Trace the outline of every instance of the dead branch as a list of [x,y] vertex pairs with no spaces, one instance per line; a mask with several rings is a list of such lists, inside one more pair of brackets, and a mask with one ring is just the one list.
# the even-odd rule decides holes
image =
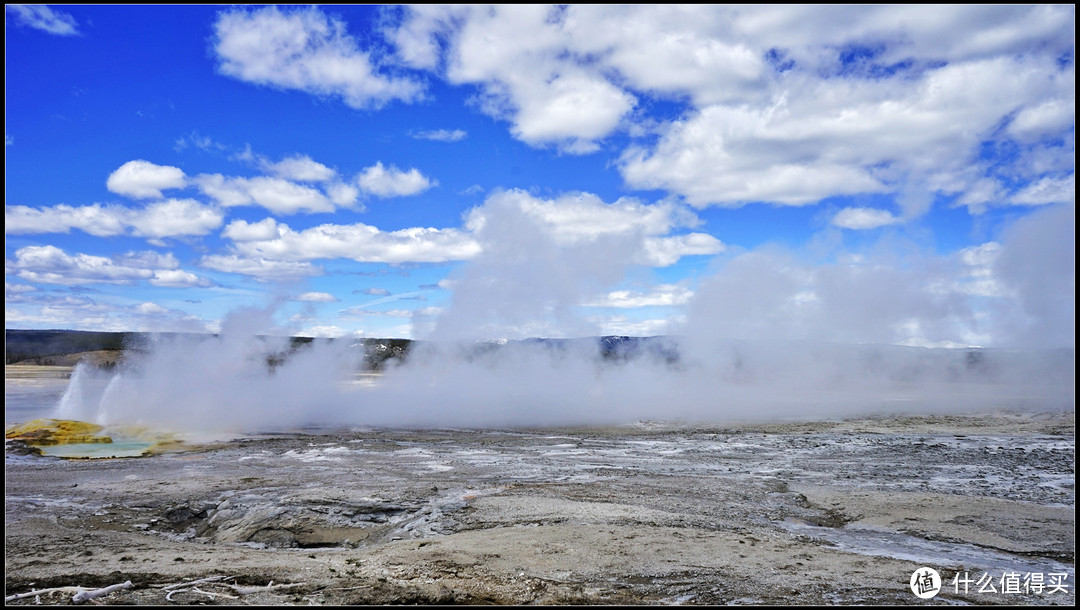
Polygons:
[[215,583],[226,578],[225,576],[212,576],[192,581],[168,584],[163,586],[162,589],[167,591],[170,590],[180,588],[192,587],[200,584]]
[[98,589],[85,589],[75,594],[72,598],[72,603],[79,604],[101,596],[107,595],[113,592],[134,587],[130,580],[123,583],[112,585]]
[[298,583],[280,584],[274,585],[272,581],[267,586],[261,586],[245,587],[236,585],[224,584],[223,585],[231,588],[241,595],[244,595],[261,592],[266,592],[274,590],[284,589],[306,585],[306,583]]
[[196,587],[192,587],[191,590],[198,593],[204,594],[211,597],[221,597],[231,599],[238,599],[238,596],[228,595],[230,594],[218,593],[209,591],[205,591],[200,589]]
[[5,597],[5,603],[34,596],[55,593],[79,593],[88,589],[80,586],[68,586],[66,587],[59,587],[37,590],[32,590],[27,593],[18,594]]

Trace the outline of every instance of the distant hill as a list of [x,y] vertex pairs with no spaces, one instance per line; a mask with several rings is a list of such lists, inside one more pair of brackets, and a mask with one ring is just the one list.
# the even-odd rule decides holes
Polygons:
[[[8,330],[6,332],[6,364],[26,364],[72,366],[82,359],[100,366],[111,366],[121,359],[125,350],[141,351],[152,337],[173,336],[177,333],[99,332],[64,330]],[[469,351],[473,358],[496,352],[505,346],[517,344],[541,346],[555,352],[581,347],[599,346],[601,356],[606,360],[620,362],[646,355],[657,357],[670,363],[678,362],[678,352],[670,337],[653,337],[604,336],[569,339],[553,339],[535,338],[518,341],[481,341],[473,343]],[[405,361],[415,342],[408,339],[365,338],[354,342],[353,346],[364,351],[364,369],[379,370],[390,360]],[[290,351],[296,351],[315,343],[341,340],[304,337],[292,337]],[[281,362],[288,354],[268,355],[271,366]]]
[[[114,332],[98,332],[67,330],[27,330],[5,329],[5,364],[18,364],[73,366],[81,360],[100,366],[112,366],[121,359],[125,351],[141,351],[153,337],[177,336],[177,333]],[[408,352],[412,342],[406,339],[364,339],[357,342],[357,347],[365,350],[365,368],[378,369],[388,360],[392,358],[403,360]],[[295,351],[315,342],[329,341],[333,339],[315,339],[308,337],[291,337],[291,350]],[[280,359],[283,355],[270,355],[270,364]],[[203,335],[208,339],[214,335]]]
[[5,364],[25,363],[44,364],[61,364],[60,360],[65,356],[87,352],[110,351],[122,351],[136,333],[114,332],[94,332],[63,330],[5,330]]

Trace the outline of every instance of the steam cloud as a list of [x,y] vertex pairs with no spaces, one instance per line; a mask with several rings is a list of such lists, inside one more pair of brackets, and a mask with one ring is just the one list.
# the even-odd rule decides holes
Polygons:
[[[511,341],[502,345],[478,342],[496,337],[586,337],[598,332],[574,312],[585,297],[610,288],[626,275],[646,236],[630,231],[569,240],[528,216],[509,197],[490,200],[477,234],[485,253],[459,275],[450,308],[428,327],[404,364],[390,367],[370,386],[352,381],[362,355],[345,340],[313,343],[268,367],[267,354],[288,352],[288,340],[269,337],[274,309],[240,311],[228,317],[218,338],[163,338],[114,374],[79,368],[57,411],[61,416],[110,423],[164,425],[185,430],[247,432],[305,425],[424,426],[485,427],[622,423],[643,419],[708,421],[825,418],[884,412],[911,414],[1001,409],[1074,409],[1075,214],[1073,205],[1049,207],[1018,221],[1005,232],[997,249],[948,257],[898,255],[904,248],[883,248],[856,261],[837,255],[829,262],[810,266],[792,253],[770,248],[731,255],[699,286],[684,324],[671,336],[639,343],[640,352],[614,363],[595,341]],[[983,344],[985,351],[925,346]]]

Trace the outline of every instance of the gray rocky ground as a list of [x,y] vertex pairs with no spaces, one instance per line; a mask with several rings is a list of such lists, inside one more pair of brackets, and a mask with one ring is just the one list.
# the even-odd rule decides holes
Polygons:
[[[1070,604],[1074,603],[1074,425],[1072,412],[1051,414],[1010,413],[715,426],[651,423],[609,428],[501,430],[315,430],[252,436],[192,451],[139,458],[76,460],[7,454],[5,480],[5,582],[8,596],[54,587],[100,587],[131,581],[131,587],[94,600],[106,603],[327,604],[388,603],[559,604],[891,604],[895,603]],[[909,589],[910,575],[923,565],[937,569],[945,582],[939,595],[925,602]],[[41,603],[69,603],[71,591],[40,595]],[[1049,591],[1056,574],[1064,574],[1065,590]],[[1039,594],[1032,589],[1040,577],[1046,585]],[[35,603],[34,596],[8,602]]]

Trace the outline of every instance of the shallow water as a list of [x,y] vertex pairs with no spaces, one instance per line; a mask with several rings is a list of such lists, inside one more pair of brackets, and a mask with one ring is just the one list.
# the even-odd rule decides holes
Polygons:
[[153,444],[142,440],[119,440],[114,438],[113,443],[74,443],[39,447],[45,456],[82,459],[94,459],[136,457],[143,455]]
[[972,544],[932,540],[880,527],[852,524],[837,528],[824,527],[789,518],[777,525],[794,534],[807,536],[828,542],[841,549],[861,554],[912,561],[925,565],[960,568],[977,567],[977,571],[998,575],[1009,572],[1026,573],[1073,573],[1073,566],[1047,558],[1035,557],[1023,557]]
[[68,379],[64,377],[48,377],[18,378],[8,375],[5,380],[5,425],[24,423],[38,418],[51,417],[68,385]]

